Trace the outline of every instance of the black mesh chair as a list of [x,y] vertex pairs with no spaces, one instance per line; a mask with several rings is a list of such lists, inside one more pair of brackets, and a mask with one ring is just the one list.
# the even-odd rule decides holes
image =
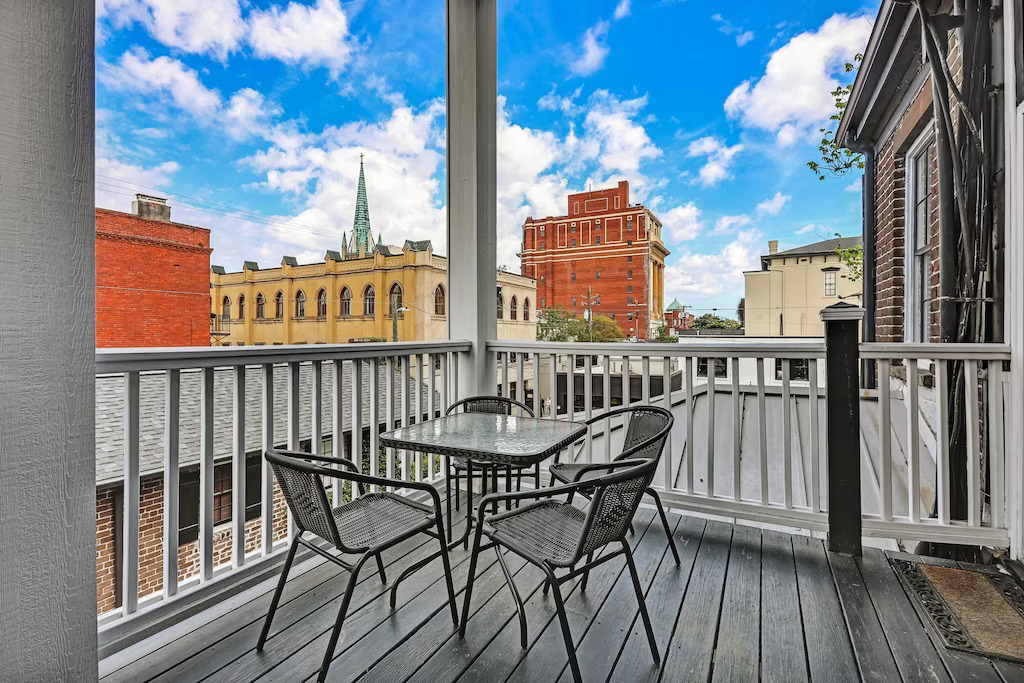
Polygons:
[[[623,407],[595,417],[587,421],[588,427],[606,419],[621,415],[629,416],[623,446],[623,454],[615,459],[632,458],[638,457],[630,454],[632,448],[648,439],[659,430],[662,423],[661,414],[649,406]],[[549,466],[552,486],[556,481],[567,484],[587,481],[601,475],[603,468],[577,463],[559,463],[557,453],[554,463]],[[663,505],[656,490],[649,485],[645,492],[654,499],[676,564],[681,563]],[[580,493],[588,496],[585,487]],[[660,451],[654,456],[660,458]]]
[[[439,494],[433,486],[425,483],[394,480],[362,474],[352,461],[305,453],[270,450],[265,455],[273,470],[298,530],[294,536],[256,648],[262,650],[298,547],[302,545],[349,571],[350,575],[317,680],[325,680],[360,571],[366,561],[375,557],[382,582],[387,582],[381,555],[383,551],[419,533],[424,533],[438,539],[453,621],[458,623],[451,569],[445,541]],[[358,495],[347,503],[334,507],[329,503],[321,477],[351,482]],[[432,505],[423,505],[391,492],[366,493],[366,485],[426,491],[432,500]],[[303,537],[307,533],[328,542],[343,554],[360,554],[355,563],[350,564]],[[408,569],[396,581],[391,591],[391,605],[394,609],[397,584],[409,573]]]
[[[499,468],[505,470],[507,485],[505,490],[509,489],[513,471],[516,476],[516,490],[520,488],[522,471],[530,466],[496,466],[485,463],[474,462],[471,468],[466,458],[454,457],[449,459],[445,472],[445,480],[447,500],[447,510],[449,522],[448,533],[451,541],[453,519],[452,514],[452,496],[451,481],[455,481],[455,510],[460,509],[459,488],[462,476],[466,477],[467,483],[470,487],[474,478],[479,477],[482,481],[482,492],[486,493],[487,479],[491,478],[493,491],[497,491],[497,476]],[[449,415],[460,411],[467,413],[480,413],[510,415],[516,414],[534,417],[533,411],[526,405],[511,398],[487,396],[478,396],[460,400],[450,406],[444,414]],[[540,488],[540,463],[534,466],[535,487]]]
[[[632,519],[655,473],[660,456],[673,422],[673,416],[664,408],[644,408],[652,413],[650,422],[660,422],[661,428],[626,451],[616,461],[587,466],[587,471],[596,474],[584,482],[524,492],[496,493],[485,496],[480,505],[459,632],[464,638],[468,619],[478,558],[481,551],[494,547],[503,573],[515,599],[520,626],[521,647],[527,647],[527,629],[523,603],[501,552],[503,546],[545,571],[545,585],[553,594],[573,678],[578,683],[581,677],[561,591],[560,585],[621,554],[625,556],[655,664],[661,661],[629,544],[624,540]],[[526,503],[513,510],[486,516],[487,505],[504,500]],[[571,505],[573,495],[585,489],[590,499],[585,510]],[[617,549],[593,559],[594,555],[610,544],[619,544]],[[561,568],[570,570],[559,578],[554,571]],[[565,503],[553,499],[566,494]],[[487,536],[489,544],[481,546],[483,536]]]

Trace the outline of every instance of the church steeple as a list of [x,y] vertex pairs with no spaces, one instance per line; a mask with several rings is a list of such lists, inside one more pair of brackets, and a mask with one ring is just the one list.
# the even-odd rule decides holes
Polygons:
[[349,247],[350,252],[359,252],[368,253],[372,251],[370,231],[370,223],[363,162],[363,154],[360,154],[360,166],[357,189],[357,194],[353,230],[352,242]]

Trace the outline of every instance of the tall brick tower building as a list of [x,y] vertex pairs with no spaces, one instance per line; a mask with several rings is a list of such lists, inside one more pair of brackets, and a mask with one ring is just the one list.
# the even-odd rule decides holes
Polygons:
[[665,259],[670,254],[661,240],[661,223],[648,208],[640,204],[629,204],[629,182],[620,180],[617,187],[568,195],[567,215],[537,219],[530,217],[524,222],[521,258],[522,274],[537,279],[537,312],[561,306],[580,317],[590,308],[595,315],[606,315],[616,321],[627,336],[647,340],[663,322],[663,283]]
[[101,348],[124,347],[203,346],[210,345],[210,229],[170,222],[170,208],[164,199],[139,194],[133,202],[132,214],[97,208],[95,212],[96,230],[96,347]]

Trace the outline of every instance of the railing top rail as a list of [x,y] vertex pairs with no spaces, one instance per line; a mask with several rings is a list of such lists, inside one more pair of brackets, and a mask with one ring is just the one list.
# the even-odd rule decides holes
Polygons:
[[753,338],[743,341],[733,341],[685,339],[677,343],[579,342],[533,342],[527,341],[493,340],[487,342],[488,351],[530,353],[545,353],[642,357],[706,357],[769,358],[825,358],[825,346],[822,338],[792,339]]
[[861,343],[859,347],[861,357],[867,359],[919,359],[942,360],[1011,360],[1010,348],[1009,344],[985,343]]
[[462,352],[471,349],[471,342],[464,340],[441,340],[435,341],[284,345],[231,347],[226,346],[102,349],[96,349],[95,362],[97,374],[170,369],[187,369],[207,367],[224,367],[273,363],[342,360],[408,355],[422,353]]

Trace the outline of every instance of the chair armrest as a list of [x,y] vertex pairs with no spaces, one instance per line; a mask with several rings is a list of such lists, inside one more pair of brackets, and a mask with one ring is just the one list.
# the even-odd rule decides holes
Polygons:
[[478,516],[481,522],[484,518],[484,511],[489,504],[507,500],[512,501],[532,500],[557,496],[563,494],[572,494],[585,487],[578,483],[552,487],[545,487],[529,491],[525,491],[488,494],[481,499],[478,510]]
[[[625,460],[613,461],[606,463],[594,463],[581,466],[576,472],[573,479],[574,483],[580,481],[581,477],[590,472],[602,470],[610,474],[612,470],[626,466],[631,467],[647,463],[648,460],[634,459],[632,460]],[[585,483],[589,485],[593,485],[600,480],[591,480]]]

